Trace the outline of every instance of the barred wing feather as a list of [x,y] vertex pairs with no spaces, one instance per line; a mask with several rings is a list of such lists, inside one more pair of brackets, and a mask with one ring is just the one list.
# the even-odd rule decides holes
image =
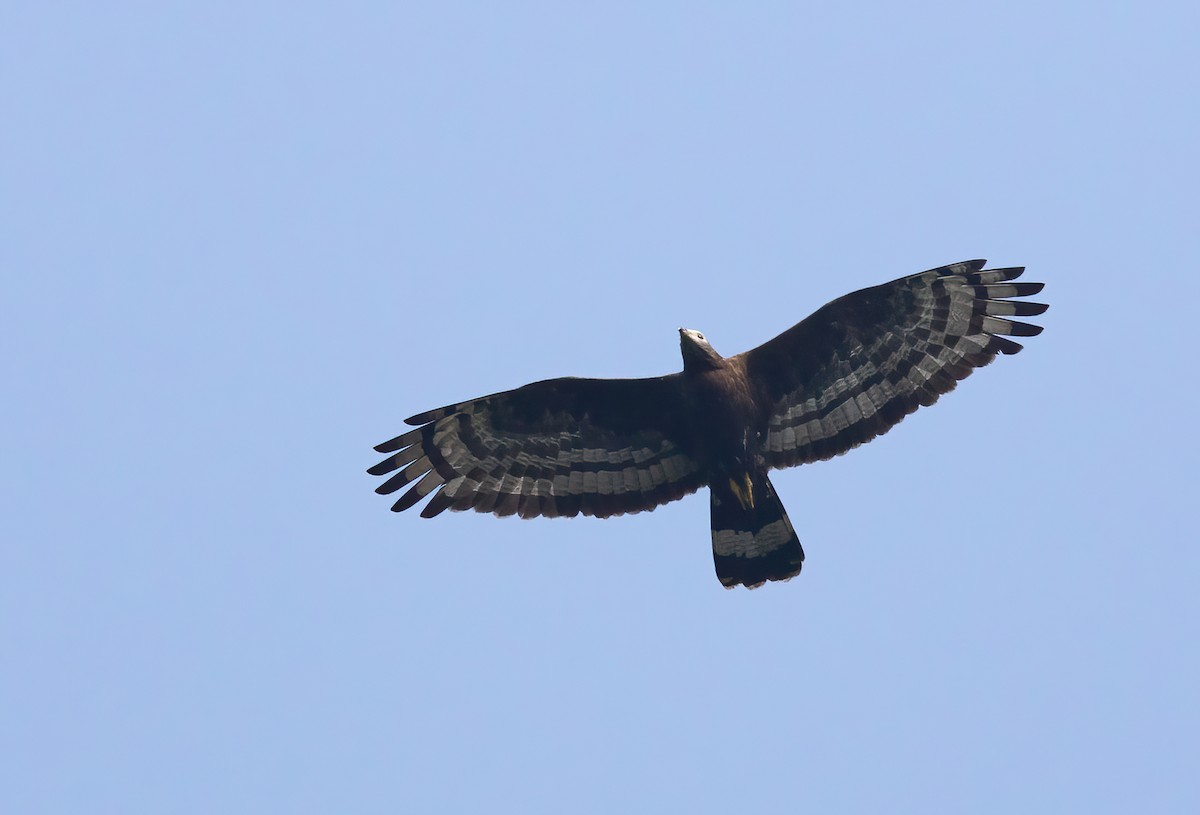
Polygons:
[[769,416],[763,446],[768,465],[778,468],[831,458],[884,433],[920,406],[932,404],[975,369],[989,364],[999,354],[1015,354],[1024,347],[1010,338],[1039,335],[1043,328],[1009,318],[1043,314],[1047,305],[1012,299],[1039,293],[1043,283],[1016,283],[1024,268],[984,269],[985,261],[975,260],[942,267],[853,293],[833,301],[778,337],[742,355],[751,380],[757,385]]
[[429,495],[433,496],[420,515],[430,518],[445,510],[473,510],[528,518],[585,515],[604,517],[647,510],[692,493],[706,483],[691,451],[683,416],[682,388],[679,375],[646,379],[554,379],[421,413],[406,420],[418,427],[376,447],[377,452],[392,454],[368,471],[375,476],[396,473],[375,490],[386,495],[412,485],[393,505],[393,511],[405,510]]

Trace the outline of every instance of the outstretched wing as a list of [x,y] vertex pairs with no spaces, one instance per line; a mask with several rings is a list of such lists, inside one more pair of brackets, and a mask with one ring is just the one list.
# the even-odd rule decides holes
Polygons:
[[368,470],[373,476],[397,472],[375,490],[386,495],[416,481],[391,508],[401,512],[433,492],[421,515],[430,518],[449,508],[525,517],[590,515],[604,517],[647,510],[694,492],[705,483],[687,435],[679,374],[651,379],[555,379],[421,413],[406,420],[408,424],[423,425],[374,448],[391,456]]
[[1023,268],[983,270],[986,261],[974,260],[942,267],[849,294],[830,303],[778,337],[742,355],[746,370],[770,413],[763,447],[770,467],[785,467],[834,457],[885,432],[918,407],[932,404],[976,368],[989,364],[999,354],[1015,354],[1024,347],[1007,336],[1027,337],[1039,334],[1043,328],[1008,318],[1042,314],[1048,305],[1008,299],[1036,294],[1044,284],[1011,282],[1022,274]]

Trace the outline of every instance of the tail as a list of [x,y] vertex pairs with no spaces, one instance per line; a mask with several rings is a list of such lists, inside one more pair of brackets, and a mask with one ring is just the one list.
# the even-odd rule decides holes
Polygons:
[[766,475],[745,473],[739,478],[730,478],[724,483],[716,479],[710,489],[712,540],[716,573],[723,586],[730,588],[740,584],[752,589],[768,581],[788,580],[800,572],[804,556],[803,550],[784,508]]

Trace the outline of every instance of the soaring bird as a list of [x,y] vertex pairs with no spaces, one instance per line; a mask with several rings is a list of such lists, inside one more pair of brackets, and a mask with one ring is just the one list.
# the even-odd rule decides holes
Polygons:
[[833,458],[882,434],[922,405],[930,405],[976,369],[1024,347],[1008,337],[1035,337],[1043,328],[1010,318],[1043,314],[1046,304],[1011,299],[1037,294],[1044,284],[1015,282],[1024,267],[984,270],[984,260],[971,260],[937,268],[842,296],[763,345],[735,356],[722,357],[699,330],[679,329],[684,370],[670,375],[635,379],[557,378],[419,413],[405,421],[417,427],[374,448],[389,455],[367,472],[390,477],[375,490],[388,495],[412,484],[391,507],[400,512],[433,495],[420,514],[430,518],[449,508],[523,517],[591,515],[600,518],[649,510],[709,486],[713,556],[718,580],[727,588],[787,580],[800,572],[805,553],[768,475],[770,470]]

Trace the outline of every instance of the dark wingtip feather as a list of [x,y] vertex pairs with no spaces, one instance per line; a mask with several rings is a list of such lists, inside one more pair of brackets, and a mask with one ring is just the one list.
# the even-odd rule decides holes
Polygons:
[[1022,276],[1026,269],[1023,265],[1019,267],[1003,267],[987,270],[988,272],[1002,275],[1004,280],[1014,280]]
[[405,419],[406,424],[419,426],[424,425],[457,412],[458,404],[440,407],[417,414]]
[[1031,337],[1039,335],[1044,330],[1043,326],[1036,325],[1015,321],[1010,321],[1011,328],[1007,333],[1013,336],[1024,337]]
[[1050,305],[1041,303],[1020,301],[1009,301],[1013,316],[1036,316],[1045,313],[1048,309]]
[[413,426],[418,426],[426,424],[438,417],[439,409],[427,411],[409,417],[404,420],[406,424]]
[[1024,346],[1005,337],[992,335],[990,344],[1000,353],[1006,355],[1014,355],[1023,350]]
[[387,495],[395,492],[406,484],[411,482],[403,479],[402,474],[398,474],[377,486],[374,490],[375,494]]
[[414,444],[421,436],[421,429],[407,431],[400,435],[378,445],[374,448],[377,452],[384,453],[391,453]]
[[444,489],[436,492],[433,497],[420,513],[420,517],[425,518],[432,518],[451,507],[453,500],[446,493]]
[[[417,503],[429,493],[430,488],[426,479],[421,479],[406,492],[394,503],[391,509],[395,512],[401,512],[413,506]],[[387,487],[387,482],[376,489],[376,493]]]
[[406,485],[415,481],[431,471],[432,466],[427,458],[420,458],[415,462],[410,464],[375,488],[375,492],[379,494],[391,494]]

